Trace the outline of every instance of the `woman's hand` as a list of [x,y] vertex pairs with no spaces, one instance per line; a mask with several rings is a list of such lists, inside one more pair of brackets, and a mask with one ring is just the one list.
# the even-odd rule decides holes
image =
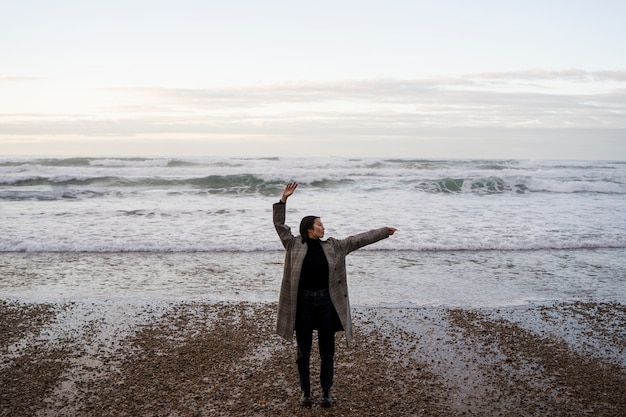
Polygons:
[[397,230],[396,228],[392,227],[388,227],[389,236],[393,235]]
[[286,203],[288,197],[292,195],[295,191],[296,187],[297,189],[298,183],[294,181],[293,182],[289,182],[285,187],[280,200],[282,203]]

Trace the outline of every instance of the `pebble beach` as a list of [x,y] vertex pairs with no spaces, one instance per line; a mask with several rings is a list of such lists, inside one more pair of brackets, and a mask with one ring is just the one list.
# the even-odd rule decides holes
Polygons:
[[[294,345],[274,335],[276,303],[153,302],[141,303],[105,302],[36,303],[5,299],[0,302],[0,416],[479,416],[626,416],[626,305],[620,303],[568,302],[545,302],[505,308],[387,307],[354,307],[353,314],[358,340],[347,347],[342,333],[337,333],[336,377],[332,393],[337,403],[330,409],[319,408],[320,390],[313,390],[314,407],[300,408]],[[312,355],[312,373],[319,373],[319,359]]]

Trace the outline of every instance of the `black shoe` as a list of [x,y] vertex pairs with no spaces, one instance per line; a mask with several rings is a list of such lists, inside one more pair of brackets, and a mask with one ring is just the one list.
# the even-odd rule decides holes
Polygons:
[[332,406],[333,404],[332,395],[331,397],[330,390],[324,390],[322,399],[320,405],[322,407],[327,408]]
[[301,394],[300,401],[300,405],[304,407],[311,407],[312,405],[312,400],[311,396],[310,391],[307,391],[303,390]]

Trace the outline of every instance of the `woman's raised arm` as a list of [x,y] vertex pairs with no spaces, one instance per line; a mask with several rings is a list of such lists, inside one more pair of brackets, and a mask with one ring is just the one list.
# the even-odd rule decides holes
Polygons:
[[296,188],[297,188],[298,184],[298,183],[294,181],[292,182],[287,183],[284,189],[280,200],[282,204],[283,203],[286,203],[288,197],[289,197],[294,193]]

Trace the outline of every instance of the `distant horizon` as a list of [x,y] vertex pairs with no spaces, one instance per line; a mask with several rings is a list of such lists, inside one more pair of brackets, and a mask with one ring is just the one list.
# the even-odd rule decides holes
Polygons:
[[213,158],[217,159],[270,160],[274,159],[278,160],[283,159],[331,159],[335,158],[342,159],[349,159],[366,160],[370,159],[391,161],[395,160],[404,161],[434,161],[438,160],[447,161],[453,160],[492,161],[542,161],[549,162],[553,161],[576,162],[607,162],[626,163],[626,159],[604,159],[598,158],[594,159],[562,158],[526,158],[504,157],[448,157],[392,156],[349,156],[337,155],[315,156],[292,156],[264,155],[254,156],[228,155],[144,155],[139,154],[133,155],[94,154],[90,155],[86,154],[32,154],[28,155],[24,154],[20,155],[0,155],[0,159],[68,159],[115,159],[126,160],[139,159],[143,160],[170,159],[174,160],[179,159],[209,159]]

